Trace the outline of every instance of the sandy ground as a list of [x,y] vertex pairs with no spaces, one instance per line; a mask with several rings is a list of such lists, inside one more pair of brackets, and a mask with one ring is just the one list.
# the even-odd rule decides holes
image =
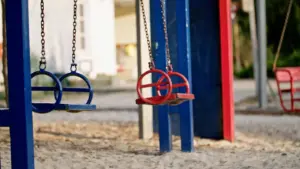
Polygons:
[[[300,169],[300,116],[270,116],[236,115],[236,139],[234,143],[230,143],[226,141],[216,141],[198,138],[194,140],[195,148],[195,152],[191,153],[184,153],[180,152],[180,138],[174,136],[173,141],[174,151],[170,153],[160,154],[158,150],[159,145],[157,134],[151,140],[138,140],[138,133],[136,105],[129,98],[136,98],[135,93],[131,92],[127,93],[96,96],[94,102],[97,106],[97,112],[74,114],[62,113],[54,112],[42,115],[34,114],[35,156],[35,163],[36,169]],[[7,128],[0,128],[0,148],[2,169],[10,169],[10,156],[9,133]],[[117,104],[114,100],[118,100]]]
[[[50,121],[35,115],[35,122],[34,126],[35,136],[35,165],[37,169],[180,169],[249,169],[300,169],[300,117],[279,116],[275,117],[263,116],[254,116],[236,115],[236,124],[237,130],[235,143],[229,143],[225,141],[217,141],[195,138],[195,145],[196,149],[194,153],[184,153],[180,152],[180,140],[177,136],[173,138],[174,152],[164,154],[160,154],[158,150],[158,139],[156,135],[153,139],[142,141],[137,138],[138,128],[135,120],[122,122],[98,121],[90,122],[84,120],[80,117],[67,121]],[[10,169],[9,143],[8,129],[1,128],[0,143],[2,163],[2,169]],[[79,116],[86,116],[84,113]],[[58,115],[64,116],[64,114],[59,114]]]

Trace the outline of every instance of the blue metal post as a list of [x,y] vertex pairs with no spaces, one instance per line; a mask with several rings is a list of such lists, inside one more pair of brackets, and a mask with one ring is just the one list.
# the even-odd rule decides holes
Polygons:
[[10,123],[10,116],[11,118],[9,111],[10,110],[6,108],[4,109],[0,109],[0,127],[9,127]]
[[[177,34],[177,54],[178,72],[182,73],[189,81],[191,90],[192,88],[192,80],[191,64],[190,41],[190,37],[189,4],[189,0],[176,0],[176,12]],[[180,120],[181,147],[182,151],[189,152],[194,151],[193,140],[194,136],[193,123],[193,106],[192,101],[187,101],[189,102],[185,102],[179,106]],[[184,93],[186,89],[179,89],[179,92]]]
[[192,80],[193,92],[195,96],[193,103],[194,118],[195,124],[194,128],[195,132],[195,136],[199,136],[203,138],[219,139],[223,139],[223,127],[222,122],[223,118],[222,113],[222,96],[221,67],[220,44],[219,0],[190,0],[190,5],[191,41],[192,65]]
[[34,153],[33,130],[32,118],[31,95],[30,60],[29,37],[29,30],[28,7],[28,0],[6,0],[6,12],[7,34],[8,70],[9,98],[9,106],[11,118],[10,124],[11,146],[11,157],[12,169],[34,169]]
[[[165,46],[165,42],[163,28],[161,9],[160,0],[150,0],[150,11],[151,31],[151,35],[152,47],[153,55],[155,59],[155,63],[157,69],[166,70],[166,63]],[[163,152],[168,152],[172,150],[171,124],[170,123],[169,107],[167,106],[156,106],[155,108],[154,106],[154,111],[158,116],[159,142],[160,140],[160,151]],[[152,78],[153,82],[157,81],[158,78],[155,74]],[[153,94],[155,94],[154,91]]]

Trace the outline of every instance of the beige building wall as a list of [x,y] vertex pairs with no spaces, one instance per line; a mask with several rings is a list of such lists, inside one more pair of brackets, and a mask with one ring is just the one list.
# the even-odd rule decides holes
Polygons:
[[[115,12],[116,20],[115,26],[116,36],[116,42],[117,46],[128,45],[127,50],[128,53],[134,53],[133,57],[128,57],[126,64],[130,69],[131,66],[131,73],[127,73],[128,77],[131,74],[131,77],[137,77],[137,50],[131,47],[134,46],[136,47],[137,40],[136,35],[136,23],[135,8],[132,4],[132,8],[128,7],[120,9],[116,8],[116,14]],[[139,105],[139,137],[143,139],[150,139],[153,135],[153,111],[152,106],[148,105]],[[139,26],[141,32],[140,43],[141,54],[140,52],[141,57],[140,62],[140,67],[139,74],[148,70],[149,54],[147,47],[147,43],[144,31],[145,31],[143,24]],[[147,16],[148,30],[150,26],[149,8],[149,0],[144,0],[145,8],[145,12]],[[145,96],[151,96],[152,92],[150,88],[147,88],[142,91]],[[143,83],[147,84],[151,83],[151,76],[144,77]],[[143,19],[140,19],[140,22],[143,23]],[[118,52],[117,57],[118,59]]]
[[126,15],[117,17],[115,21],[116,21],[115,25],[116,35],[116,43],[119,44],[136,44],[136,18],[135,13],[131,13]]
[[[137,78],[137,62],[136,43],[137,39],[136,34],[136,17],[134,12],[130,13],[128,13],[125,15],[116,17],[115,22],[115,28],[117,55],[117,63],[119,67],[119,71],[118,74],[119,78],[123,79],[124,80],[136,80]],[[134,10],[134,7],[133,9],[130,10]]]

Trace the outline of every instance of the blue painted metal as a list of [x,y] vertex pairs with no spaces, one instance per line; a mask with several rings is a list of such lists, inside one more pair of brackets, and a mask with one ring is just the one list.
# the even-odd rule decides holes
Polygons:
[[[96,105],[88,104],[60,104],[56,105],[56,106],[54,110],[59,111],[89,111],[96,110]],[[49,109],[50,106],[50,108],[54,105],[51,103],[33,103],[33,105],[42,109]]]
[[28,2],[27,0],[10,0],[6,2],[7,45],[8,63],[9,104],[9,112],[12,118],[10,118],[11,153],[11,157],[12,169],[34,169],[34,151],[33,132],[32,111],[31,100],[30,61],[29,35]]
[[[54,91],[55,101],[56,99],[55,103],[32,103],[32,107],[34,112],[39,113],[47,113],[54,110],[63,111],[73,112],[88,111],[96,110],[96,105],[91,105],[90,103],[92,102],[93,96],[93,89],[91,84],[89,80],[83,75],[74,71],[72,71],[69,73],[65,74],[58,79],[55,75],[49,72],[44,70],[40,70],[35,72],[31,74],[31,78],[33,78],[39,75],[45,75],[50,77],[56,83],[55,87],[43,87],[35,86],[31,87],[32,92],[33,91]],[[89,93],[88,99],[85,104],[60,104],[62,99],[62,91],[67,92],[85,92]],[[89,87],[85,88],[75,88],[65,87],[63,89],[61,83],[67,78],[71,76],[81,78],[87,85]]]
[[9,127],[10,123],[10,118],[9,109],[7,108],[3,109],[0,109],[0,127]]
[[[162,70],[166,70],[165,41],[164,37],[162,17],[160,0],[151,0],[150,3],[150,12],[151,32],[152,50],[156,67],[157,68]],[[169,112],[169,108],[166,104],[165,106],[154,106],[153,112],[158,118],[158,126],[159,134],[160,150],[162,152],[169,152],[173,149],[172,148],[171,125]],[[152,76],[152,81],[155,82],[157,81],[159,77],[155,75]],[[154,89],[153,90],[153,95],[157,94],[156,93]]]
[[[189,84],[192,84],[191,60],[190,41],[190,37],[189,4],[189,0],[176,0],[176,13],[177,35],[177,57],[178,67],[178,71],[182,74],[189,80]],[[188,101],[179,105],[180,121],[181,148],[185,152],[190,152],[194,151],[193,140],[194,136],[193,123],[193,105],[192,101]],[[179,88],[179,93],[185,93],[185,89]],[[192,92],[192,85],[189,86]]]
[[[41,69],[40,71],[36,71],[31,74],[31,79],[32,79],[38,76],[43,75],[50,77],[55,83],[55,87],[34,87],[36,86],[31,87],[31,90],[34,91],[49,91],[51,88],[53,92],[54,90],[55,96],[55,102],[50,104],[46,108],[45,106],[41,107],[37,104],[33,103],[32,106],[32,110],[37,113],[47,113],[53,111],[56,107],[61,102],[62,98],[62,86],[58,78],[53,74],[45,70]],[[44,89],[46,90],[43,90]]]
[[[86,104],[90,104],[92,102],[93,96],[93,89],[91,84],[87,77],[86,77],[82,74],[79,73],[75,71],[70,71],[72,72],[63,75],[59,78],[60,82],[62,82],[67,78],[72,76],[73,77],[77,77],[81,79],[86,83],[87,87],[86,89],[80,88],[64,88],[63,91],[72,92],[87,92],[89,93],[88,100],[87,99]],[[72,69],[72,66],[71,67]]]
[[[67,92],[78,92],[82,93],[86,92],[90,92],[90,89],[84,88],[72,88],[64,87],[63,89],[62,87],[62,91]],[[56,87],[52,87],[34,86],[33,88],[32,86],[32,91],[54,91],[58,89]]]
[[220,64],[221,60],[220,56],[219,15],[219,0],[190,0],[190,14],[191,34],[192,72],[192,84],[195,97],[193,104],[195,127],[194,125],[195,136],[199,136],[203,138],[219,139],[223,139],[222,115],[221,72],[221,66]]
[[[177,28],[176,23],[177,25],[176,16],[176,0],[167,0],[166,3],[167,9],[166,13],[167,19],[167,24],[168,34],[170,53],[171,57],[172,65],[175,71],[179,70],[178,69],[177,50]],[[173,125],[174,120],[179,120],[179,114],[177,114],[179,111],[178,106],[171,106],[169,107],[169,111],[171,114],[171,123],[172,123],[171,127],[172,135],[176,129],[176,127],[177,126]],[[172,82],[174,84],[178,83],[179,79],[175,76],[171,76]],[[178,88],[174,88],[172,92],[175,93],[179,92],[178,91]]]
[[63,90],[65,92],[73,92],[84,93],[88,93],[93,92],[92,89],[88,88],[74,88],[64,87]]

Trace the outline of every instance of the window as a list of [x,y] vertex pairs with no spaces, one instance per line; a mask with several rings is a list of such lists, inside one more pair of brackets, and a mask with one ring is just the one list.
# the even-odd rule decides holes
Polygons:
[[84,1],[79,1],[78,8],[79,8],[78,15],[78,22],[79,26],[78,24],[79,29],[78,33],[79,49],[84,50],[86,46],[85,37],[85,20]]
[[85,38],[86,37],[82,36],[80,38],[80,47],[81,49],[85,49]]
[[85,32],[84,29],[84,21],[82,19],[79,24],[80,24],[80,33],[84,33]]
[[84,16],[84,5],[83,4],[79,4],[79,16],[82,17]]

